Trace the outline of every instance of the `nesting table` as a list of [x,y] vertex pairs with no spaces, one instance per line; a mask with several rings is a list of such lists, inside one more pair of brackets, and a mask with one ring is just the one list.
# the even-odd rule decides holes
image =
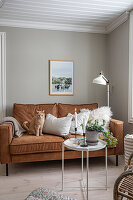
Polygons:
[[96,151],[101,149],[105,149],[105,189],[107,189],[107,151],[106,142],[105,142],[101,140],[99,140],[97,145],[93,146],[90,145],[86,147],[81,147],[80,145],[80,141],[81,139],[80,138],[78,139],[79,141],[75,143],[75,138],[70,138],[72,139],[68,139],[63,142],[62,147],[62,191],[64,188],[64,147],[68,147],[66,148],[77,151],[81,151],[82,153],[82,159],[81,163],[82,161],[81,174],[81,181],[83,181],[83,155],[85,151],[86,153],[86,196],[87,200],[88,200],[88,195],[89,183],[88,179],[89,169],[89,152],[92,151]]

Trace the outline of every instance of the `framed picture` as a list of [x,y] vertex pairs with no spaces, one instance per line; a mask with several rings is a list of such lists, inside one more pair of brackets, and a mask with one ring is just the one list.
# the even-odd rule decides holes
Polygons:
[[49,90],[50,90],[49,94],[52,95],[74,95],[74,66],[73,61],[69,61],[55,60],[50,60],[50,75],[49,79],[50,81],[49,86],[50,84]]

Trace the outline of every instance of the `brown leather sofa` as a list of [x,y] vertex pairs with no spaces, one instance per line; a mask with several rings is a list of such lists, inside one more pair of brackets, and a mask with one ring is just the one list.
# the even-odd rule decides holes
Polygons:
[[[37,137],[32,135],[25,134],[19,138],[12,138],[12,124],[4,124],[0,126],[0,164],[6,164],[6,175],[8,175],[8,164],[13,163],[29,162],[40,161],[57,160],[61,160],[62,156],[62,142],[65,140],[61,137],[48,134],[45,134],[42,136]],[[13,116],[19,121],[21,125],[25,121],[30,121],[35,114],[35,110],[45,110],[46,114],[50,113],[57,117],[63,117],[70,113],[74,113],[75,108],[77,108],[77,112],[79,112],[81,108],[87,108],[92,110],[98,107],[98,103],[90,104],[75,105],[67,104],[60,104],[62,103],[56,104],[39,104],[35,105],[31,104],[14,104],[13,111]],[[118,165],[118,155],[123,154],[123,136],[124,138],[123,129],[123,122],[118,120],[111,119],[110,124],[110,129],[118,140],[118,144],[116,148],[108,148],[108,155],[116,155],[116,165]],[[65,159],[72,159],[81,158],[81,152],[74,151],[65,149]],[[105,149],[97,151],[91,152],[90,151],[89,156],[92,157],[105,156]]]

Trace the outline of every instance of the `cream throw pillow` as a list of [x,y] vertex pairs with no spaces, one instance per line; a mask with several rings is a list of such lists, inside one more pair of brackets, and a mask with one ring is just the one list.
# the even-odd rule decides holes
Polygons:
[[[86,111],[84,112],[78,113],[77,116],[77,134],[83,135],[83,130],[81,124],[83,124],[84,117],[85,119],[85,126],[87,123],[89,118],[90,112],[91,111]],[[70,112],[67,116],[72,116],[72,120],[71,124],[70,131],[71,134],[75,134],[75,114],[72,115]]]
[[57,118],[54,116],[50,114],[47,114],[43,129],[43,133],[46,133],[60,136],[64,137],[68,137],[69,135],[70,128],[71,124],[72,116],[69,116],[61,118]]

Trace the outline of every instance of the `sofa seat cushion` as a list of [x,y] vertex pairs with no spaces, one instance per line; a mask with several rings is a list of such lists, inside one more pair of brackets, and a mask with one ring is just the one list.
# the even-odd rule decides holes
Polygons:
[[62,151],[62,142],[65,140],[62,137],[56,136],[45,134],[42,136],[37,137],[37,136],[25,134],[19,138],[14,138],[11,143],[10,146],[10,152],[12,155],[21,154],[28,154],[44,152],[57,152]]
[[20,124],[22,125],[24,121],[26,121],[30,122],[32,119],[36,114],[36,110],[45,110],[45,114],[48,114],[49,113],[55,116],[56,118],[58,115],[58,107],[56,103],[54,104],[14,104],[13,113],[13,117],[17,119]]
[[91,110],[98,108],[98,104],[97,103],[89,104],[74,104],[76,105],[70,104],[65,104],[59,103],[58,106],[58,113],[59,117],[64,117],[68,115],[68,113],[74,114],[75,112],[75,107],[77,110],[77,112],[80,112],[80,108],[81,109],[85,108]]

